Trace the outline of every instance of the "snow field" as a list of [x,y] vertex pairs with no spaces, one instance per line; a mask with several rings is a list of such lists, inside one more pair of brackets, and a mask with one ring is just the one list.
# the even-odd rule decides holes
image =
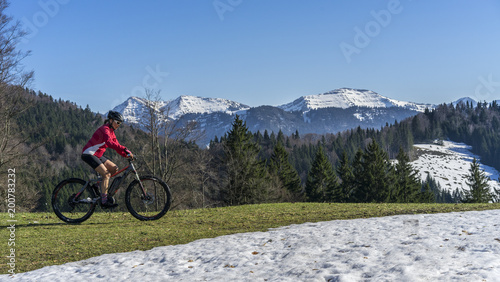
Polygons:
[[[443,145],[431,144],[417,144],[413,146],[426,152],[416,160],[412,162],[413,167],[418,170],[422,180],[426,179],[429,173],[433,179],[439,183],[442,189],[450,190],[452,192],[456,189],[470,189],[466,183],[466,178],[469,174],[470,165],[474,157],[480,162],[480,158],[470,152],[471,146],[465,144],[448,141],[443,141]],[[481,164],[481,168],[490,179],[489,183],[490,187],[500,188],[500,183],[497,181],[500,176],[498,171],[492,167]]]
[[159,247],[149,250],[104,255],[81,261],[48,267],[10,277],[5,275],[0,276],[1,281],[176,281],[392,281],[500,281],[500,210],[440,214],[404,215],[377,218],[308,223],[272,229],[267,232],[244,233],[194,241],[189,244]]

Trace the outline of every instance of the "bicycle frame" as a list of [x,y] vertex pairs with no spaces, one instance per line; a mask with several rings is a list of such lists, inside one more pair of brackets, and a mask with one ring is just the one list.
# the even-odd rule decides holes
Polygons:
[[[143,186],[139,176],[132,161],[134,161],[132,159],[128,159],[129,163],[130,164],[109,177],[112,178],[122,173],[122,172],[125,173],[121,177],[116,184],[112,182],[111,184],[114,184],[113,187],[109,187],[108,195],[112,197],[119,189],[119,188],[124,180],[128,175],[131,171],[135,174],[137,181],[139,181],[139,184],[142,190],[144,195],[146,196],[146,193]],[[95,183],[99,185],[102,180],[102,177],[98,177],[97,179],[93,179],[87,180],[85,184],[79,192],[75,195],[75,199],[77,199],[90,184],[94,184]],[[96,202],[98,198],[94,199],[92,199],[92,203]],[[86,199],[82,200],[79,201],[89,201]]]
[[144,195],[145,195],[144,187],[143,186],[139,176],[131,159],[129,159],[129,165],[126,167],[120,170],[111,176],[110,178],[112,178],[124,172],[124,176],[123,174],[116,184],[112,183],[110,184],[114,184],[114,186],[109,188],[108,194],[109,196],[113,196],[119,189],[119,188],[124,180],[128,175],[131,171],[135,174],[136,178],[139,182],[140,186],[143,191]]

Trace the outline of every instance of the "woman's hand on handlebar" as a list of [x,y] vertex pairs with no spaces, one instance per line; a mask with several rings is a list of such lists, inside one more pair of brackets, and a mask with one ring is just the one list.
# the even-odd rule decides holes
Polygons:
[[125,147],[125,152],[127,157],[126,158],[133,160],[134,160],[134,156],[131,151],[126,148]]

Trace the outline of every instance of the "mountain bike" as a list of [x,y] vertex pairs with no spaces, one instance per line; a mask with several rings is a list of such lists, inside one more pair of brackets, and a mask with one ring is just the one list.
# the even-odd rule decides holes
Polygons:
[[[132,172],[136,177],[128,186],[125,195],[125,201],[128,211],[136,218],[140,220],[155,220],[159,219],[166,214],[170,207],[171,201],[171,194],[170,189],[166,183],[159,178],[154,176],[139,176],[134,165],[133,159],[128,158],[129,165],[112,175],[113,180],[108,190],[108,201],[116,202],[114,196],[128,175]],[[86,181],[78,178],[68,178],[59,183],[53,191],[51,203],[55,214],[63,221],[67,223],[80,223],[88,219],[94,213],[97,204],[101,203],[100,188],[101,176],[96,179],[90,179]],[[122,176],[114,177],[122,173],[123,172]]]

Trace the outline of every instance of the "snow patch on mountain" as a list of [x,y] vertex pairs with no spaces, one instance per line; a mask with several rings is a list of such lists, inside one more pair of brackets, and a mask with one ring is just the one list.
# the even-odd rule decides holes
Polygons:
[[[470,152],[471,146],[465,144],[448,141],[443,141],[442,144],[417,144],[413,146],[418,150],[420,155],[418,159],[412,162],[413,167],[418,171],[423,182],[429,174],[443,189],[452,191],[465,189],[469,189],[466,180],[469,173],[470,166],[474,158],[480,162],[480,157]],[[488,183],[491,188],[500,188],[500,183],[496,180],[500,177],[500,173],[494,168],[481,163],[480,167],[490,179]]]
[[183,95],[174,100],[170,101],[164,108],[170,109],[172,119],[177,119],[183,115],[191,113],[202,114],[209,114],[215,112],[221,112],[225,113],[232,114],[249,109],[250,107],[246,105],[236,102],[220,98],[206,98],[191,96]]

